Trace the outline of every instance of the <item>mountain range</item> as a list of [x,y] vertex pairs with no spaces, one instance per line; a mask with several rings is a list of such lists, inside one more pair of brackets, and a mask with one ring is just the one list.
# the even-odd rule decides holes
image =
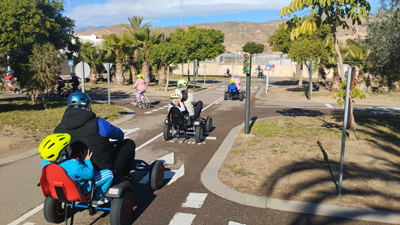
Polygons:
[[[248,42],[253,42],[265,44],[264,53],[272,52],[271,48],[268,43],[268,37],[274,33],[280,23],[286,22],[288,20],[276,20],[262,23],[242,22],[230,22],[208,23],[190,25],[200,28],[205,28],[219,30],[225,34],[225,39],[223,44],[226,48],[226,52],[237,52],[240,48],[238,47],[243,45]],[[94,29],[90,27],[76,29],[76,36],[85,36],[93,34],[100,36],[115,33],[120,34],[128,29],[119,24],[106,27],[93,27]],[[356,39],[357,25],[352,25],[351,21],[348,21],[349,29],[338,28],[338,38],[340,41],[344,41],[349,38]],[[155,27],[150,30],[159,30],[163,32],[167,35],[175,31],[175,30],[181,26],[172,26],[168,27]],[[360,38],[364,38],[367,33],[365,24],[358,27],[358,33]],[[181,27],[186,30],[189,25],[185,25]],[[241,35],[239,32],[241,29]]]

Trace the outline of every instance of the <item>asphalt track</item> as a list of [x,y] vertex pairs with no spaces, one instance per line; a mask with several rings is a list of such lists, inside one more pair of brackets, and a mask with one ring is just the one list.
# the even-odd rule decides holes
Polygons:
[[[161,137],[164,119],[167,113],[167,96],[155,96],[149,97],[155,108],[150,109],[139,109],[132,106],[126,96],[114,96],[112,103],[132,110],[134,113],[128,113],[129,118],[118,125],[123,130],[131,129],[136,131],[127,136],[133,139],[138,147],[135,157],[149,162],[167,155],[173,153],[173,163],[166,165],[167,170],[176,174],[184,171],[184,175],[177,179],[166,179],[164,187],[158,191],[152,192],[148,184],[140,184],[139,181],[147,174],[134,171],[133,198],[134,207],[131,219],[132,224],[177,224],[181,225],[192,224],[215,224],[228,225],[253,224],[257,225],[272,224],[381,224],[381,223],[335,217],[314,215],[249,206],[226,199],[206,188],[201,180],[202,173],[231,130],[244,122],[244,110],[245,101],[232,100],[222,101],[223,91],[227,84],[217,83],[215,87],[196,94],[195,98],[204,102],[204,110],[201,117],[212,116],[214,129],[202,144],[197,144],[192,138],[184,141],[175,139],[167,142]],[[36,187],[40,176],[40,158],[37,154],[30,157],[0,165],[0,172],[2,200],[0,207],[0,217],[1,224],[22,224],[26,225],[39,224],[48,224],[44,219],[41,207],[44,200],[40,188]],[[266,101],[254,97],[264,84],[254,84],[251,94],[251,105],[250,118],[254,120],[276,116],[308,114],[318,112],[328,113],[333,111],[342,109],[336,106],[329,108],[325,105],[320,103],[304,104]],[[74,224],[109,224],[109,218],[108,213],[100,212],[90,217],[87,211],[80,211],[75,214]],[[188,196],[205,196],[199,207],[188,207],[189,203]],[[106,100],[98,96],[98,100]]]

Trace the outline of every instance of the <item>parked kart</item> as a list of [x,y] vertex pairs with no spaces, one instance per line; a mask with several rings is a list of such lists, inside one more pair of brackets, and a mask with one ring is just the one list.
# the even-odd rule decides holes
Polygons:
[[187,115],[184,116],[178,108],[173,107],[170,111],[164,123],[165,123],[163,131],[163,136],[165,141],[172,140],[173,134],[177,134],[179,139],[182,132],[186,138],[188,131],[194,131],[196,142],[199,143],[203,141],[204,137],[204,132],[211,132],[212,128],[212,118],[208,117],[205,119],[200,117],[194,121],[191,121],[189,116]]
[[[124,179],[116,180],[110,187],[105,196],[112,199],[110,202],[98,207],[93,207],[91,203],[94,189],[92,185],[92,191],[83,196],[83,189],[88,182],[81,186],[69,177],[63,168],[56,164],[49,164],[43,167],[40,182],[40,186],[45,197],[44,207],[43,210],[46,221],[50,223],[63,223],[68,224],[68,216],[72,217],[69,224],[73,225],[74,214],[75,208],[79,208],[88,209],[90,215],[96,214],[98,210],[105,211],[109,211],[110,225],[125,225],[130,224],[130,217],[133,205],[131,201],[132,189],[131,181]],[[164,172],[164,166],[162,161],[156,160],[150,165],[141,160],[134,160],[134,171],[150,171],[150,185],[153,190],[157,190],[161,188],[163,184]],[[93,186],[95,181],[91,181]]]
[[236,85],[234,84],[230,84],[226,90],[225,89],[224,96],[224,100],[232,99],[237,98],[242,102],[245,97],[245,91],[237,90]]

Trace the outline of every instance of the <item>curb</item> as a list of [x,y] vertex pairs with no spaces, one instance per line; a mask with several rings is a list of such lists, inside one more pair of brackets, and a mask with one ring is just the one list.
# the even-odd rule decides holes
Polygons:
[[213,193],[225,199],[241,204],[261,208],[266,208],[291,212],[317,215],[343,218],[350,219],[356,219],[366,221],[370,221],[388,223],[398,224],[400,220],[400,213],[396,212],[365,209],[332,205],[320,204],[296,201],[277,199],[266,197],[260,197],[242,193],[228,187],[219,180],[218,173],[233,145],[240,131],[244,127],[244,123],[233,128],[229,133],[211,159],[201,174],[201,181],[206,188]]
[[[23,159],[28,158],[37,154],[38,154],[38,148],[36,148],[26,152],[16,155],[0,159],[0,166],[6,164],[10,163]],[[124,107],[118,106],[126,110],[127,111],[127,115],[122,118],[112,122],[110,123],[115,126],[115,125],[120,124],[129,120],[132,119],[135,113],[130,109]]]

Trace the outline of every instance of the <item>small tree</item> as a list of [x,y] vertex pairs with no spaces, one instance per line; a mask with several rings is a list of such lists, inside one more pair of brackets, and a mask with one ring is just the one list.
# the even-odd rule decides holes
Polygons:
[[265,48],[264,44],[260,44],[253,42],[247,42],[242,48],[243,51],[248,53],[255,54],[262,53],[264,50],[264,46]]
[[[61,68],[59,65],[63,59],[60,52],[50,43],[47,43],[42,45],[34,45],[33,50],[33,55],[29,56],[29,67],[33,74],[31,88],[30,92],[32,96],[36,96],[35,92],[42,96],[43,105],[45,110],[47,110],[46,100],[45,99],[44,94],[48,90],[52,90],[58,81],[57,77],[61,70]],[[38,99],[31,99],[36,103]]]

